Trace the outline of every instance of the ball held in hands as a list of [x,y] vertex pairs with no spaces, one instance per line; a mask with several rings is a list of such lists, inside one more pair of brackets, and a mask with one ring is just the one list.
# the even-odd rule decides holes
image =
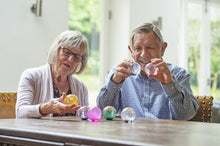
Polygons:
[[64,99],[64,104],[68,104],[66,105],[71,104],[78,105],[79,103],[78,97],[77,96],[73,94],[71,94],[67,95]]

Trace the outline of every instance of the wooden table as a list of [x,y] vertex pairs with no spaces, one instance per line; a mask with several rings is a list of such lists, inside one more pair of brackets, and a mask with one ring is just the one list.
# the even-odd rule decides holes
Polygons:
[[9,143],[31,145],[99,145],[103,146],[114,145],[145,145],[156,146],[160,145],[173,146],[220,146],[220,124],[212,123],[192,122],[186,121],[162,120],[136,118],[133,123],[126,123],[119,118],[116,118],[112,120],[108,120],[102,119],[97,122],[86,121],[79,119],[76,117],[52,117],[54,118],[31,119],[0,119],[0,142],[5,143]]

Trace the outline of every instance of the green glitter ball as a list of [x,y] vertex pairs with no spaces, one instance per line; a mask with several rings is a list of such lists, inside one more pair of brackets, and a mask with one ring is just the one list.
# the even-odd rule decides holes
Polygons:
[[115,118],[116,114],[116,109],[112,106],[108,106],[104,108],[103,111],[103,115],[107,120],[111,120]]

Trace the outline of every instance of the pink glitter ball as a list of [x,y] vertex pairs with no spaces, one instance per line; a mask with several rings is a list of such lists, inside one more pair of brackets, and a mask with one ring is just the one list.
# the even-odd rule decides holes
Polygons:
[[102,112],[100,108],[96,107],[90,107],[87,113],[88,120],[89,119],[93,121],[96,121],[100,119],[102,116]]
[[148,63],[145,67],[145,73],[149,75],[157,75],[157,67],[154,65],[150,63]]

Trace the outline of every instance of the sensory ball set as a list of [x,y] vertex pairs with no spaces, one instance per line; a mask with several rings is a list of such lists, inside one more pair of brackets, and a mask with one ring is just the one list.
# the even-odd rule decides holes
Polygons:
[[[105,119],[110,120],[114,119],[116,116],[116,109],[114,107],[110,106],[105,107],[102,112],[101,109],[95,106],[96,107],[92,107],[82,106],[77,112],[78,116],[83,120],[87,120],[88,119],[92,121],[97,121],[103,116]],[[121,119],[129,123],[134,121],[135,117],[135,111],[131,108],[126,108],[122,110],[121,115]]]
[[[98,107],[95,106],[93,107],[82,106],[82,107],[78,109],[77,113],[79,117],[83,120],[87,120],[88,119],[92,121],[98,121],[102,116],[108,120],[111,120],[115,118],[116,116],[116,109],[112,106],[108,106],[103,109],[103,111]],[[125,121],[126,122],[133,122],[135,118],[136,117],[135,112],[133,109],[128,107],[129,108],[124,108],[121,113],[121,119]],[[67,104],[73,104],[78,105],[79,103],[79,101],[76,95],[71,94],[67,96],[66,96],[64,100],[64,103]]]

